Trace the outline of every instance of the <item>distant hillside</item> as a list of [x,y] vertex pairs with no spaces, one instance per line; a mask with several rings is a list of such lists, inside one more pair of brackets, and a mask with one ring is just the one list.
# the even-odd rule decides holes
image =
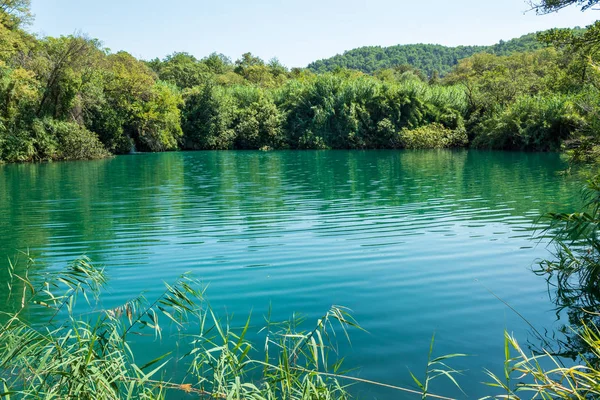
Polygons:
[[[307,66],[314,72],[325,72],[332,71],[339,67],[359,70],[367,73],[371,73],[379,69],[408,64],[421,70],[430,76],[435,70],[441,75],[447,74],[461,59],[469,57],[476,53],[487,52],[498,55],[508,55],[512,53],[530,51],[544,47],[544,45],[538,42],[534,32],[508,41],[503,41],[491,46],[467,46],[449,47],[440,45],[428,44],[399,45],[387,47],[375,46],[367,46],[351,50],[327,59],[318,60]],[[573,30],[582,30],[580,27]]]

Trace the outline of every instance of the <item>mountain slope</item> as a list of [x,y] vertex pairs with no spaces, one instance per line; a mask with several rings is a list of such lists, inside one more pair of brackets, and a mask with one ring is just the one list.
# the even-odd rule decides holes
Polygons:
[[[508,41],[502,41],[492,46],[465,46],[449,47],[441,45],[427,44],[398,45],[389,47],[373,46],[367,46],[351,50],[327,59],[318,60],[308,65],[308,69],[318,73],[332,71],[338,68],[346,68],[359,70],[369,74],[379,69],[408,64],[421,70],[430,76],[436,71],[441,75],[447,74],[461,59],[469,57],[476,53],[487,52],[498,55],[507,55],[517,52],[531,51],[544,47],[542,43],[538,42],[534,32]],[[581,28],[574,28],[574,30],[581,30]]]

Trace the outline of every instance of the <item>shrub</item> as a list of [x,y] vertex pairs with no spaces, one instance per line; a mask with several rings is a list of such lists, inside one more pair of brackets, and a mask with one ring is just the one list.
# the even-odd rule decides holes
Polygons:
[[277,107],[269,93],[257,87],[247,87],[236,87],[232,94],[237,102],[236,106],[235,119],[233,123],[233,127],[236,136],[235,143],[235,148],[242,149],[259,149],[262,147],[281,149],[287,147],[286,140],[283,130],[284,115]]
[[[44,159],[38,157],[37,141],[32,135],[30,130],[23,129],[19,127],[10,127],[0,126],[0,159],[6,162],[21,162],[40,161]],[[45,144],[45,151],[54,153],[49,149],[55,149],[56,143],[51,141]],[[39,139],[45,139],[43,137]]]
[[235,133],[232,127],[235,114],[235,100],[226,89],[209,83],[203,86],[194,88],[186,93],[182,116],[182,127],[184,135],[184,148],[196,150],[221,150],[232,149],[234,145]]
[[[39,159],[66,160],[84,160],[104,158],[111,155],[104,147],[95,133],[91,132],[84,127],[78,124],[58,121],[48,118],[42,120],[36,120],[33,124],[32,130],[36,138],[40,137],[45,138],[44,143],[50,143],[44,148],[44,152],[37,150]],[[41,143],[39,139],[35,143]]]
[[399,134],[399,140],[402,147],[409,149],[426,149],[443,148],[460,147],[465,146],[468,142],[465,128],[449,129],[438,123],[433,123],[414,129],[403,129]]
[[574,104],[568,96],[556,95],[547,97],[538,96],[534,97],[526,96],[520,97],[513,103],[504,108],[499,108],[487,114],[475,129],[475,138],[473,142],[473,147],[497,149],[537,151],[559,151],[562,142],[571,136],[582,123],[583,119],[577,112]]

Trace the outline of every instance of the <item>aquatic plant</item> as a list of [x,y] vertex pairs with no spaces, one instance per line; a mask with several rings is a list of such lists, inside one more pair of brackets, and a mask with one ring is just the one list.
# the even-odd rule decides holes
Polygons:
[[[217,317],[205,299],[199,282],[188,275],[183,275],[172,285],[167,284],[162,295],[151,301],[142,295],[116,308],[97,310],[98,299],[107,279],[103,270],[97,268],[86,258],[78,259],[59,272],[41,274],[36,272],[34,259],[27,257],[27,264],[22,271],[11,262],[8,288],[16,299],[16,309],[3,314],[3,323],[0,329],[0,397],[39,398],[117,399],[124,398],[163,398],[170,391],[181,391],[211,398],[296,399],[342,399],[347,397],[346,387],[335,377],[342,363],[330,363],[329,353],[334,350],[335,331],[346,336],[348,327],[359,327],[345,307],[334,306],[320,318],[311,330],[301,330],[297,319],[281,324],[269,324],[262,331],[266,337],[262,359],[253,358],[257,350],[255,343],[251,343],[245,338],[250,328],[250,319],[238,330]],[[177,327],[178,342],[190,349],[179,361],[185,361],[189,368],[184,381],[176,383],[162,379],[173,357],[169,352],[143,365],[137,364],[130,338],[149,333],[159,338],[165,334],[162,325],[167,323]],[[31,325],[26,316],[33,312],[44,312],[48,320],[42,325]],[[76,307],[79,301],[84,301],[85,307]],[[87,310],[78,314],[77,309]]]

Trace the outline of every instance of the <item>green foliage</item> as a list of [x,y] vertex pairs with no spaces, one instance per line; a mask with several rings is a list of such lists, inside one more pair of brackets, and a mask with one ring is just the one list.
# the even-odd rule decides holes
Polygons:
[[184,133],[184,149],[255,149],[264,148],[277,149],[286,148],[309,149],[400,148],[398,132],[405,127],[417,127],[435,122],[453,130],[463,127],[463,115],[467,107],[465,94],[457,87],[430,86],[409,73],[400,82],[384,82],[372,77],[360,75],[343,76],[344,72],[291,80],[278,90],[238,85],[227,87],[209,83],[186,92],[182,116],[182,125]]
[[63,160],[79,160],[105,158],[110,155],[94,133],[77,123],[56,121],[50,118],[32,120],[31,124],[24,127],[14,127],[7,129],[0,128],[0,137],[4,139],[0,141],[0,158],[9,162],[17,162]]
[[155,64],[153,69],[158,75],[161,80],[171,83],[182,89],[194,87],[206,82],[211,76],[211,69],[204,63],[200,62],[194,57],[186,53],[174,53],[161,62],[159,61]]
[[472,146],[483,148],[487,148],[535,151],[559,151],[562,142],[570,136],[582,122],[580,115],[576,112],[572,99],[562,94],[549,97],[533,97],[525,96],[517,98],[515,102],[504,108],[500,108],[496,111],[492,112],[475,127],[475,139]]
[[600,238],[597,234],[600,230],[600,175],[595,175],[589,182],[584,194],[584,205],[572,213],[551,213],[547,215],[551,225],[542,234],[551,237],[555,245],[555,251],[552,259],[542,261],[534,272],[548,280],[551,297],[556,306],[557,314],[563,313],[568,316],[569,325],[562,326],[561,331],[564,335],[564,339],[560,339],[557,354],[575,359],[584,354],[587,363],[594,368],[600,368],[600,351],[597,339],[593,342],[587,342],[582,334],[597,334],[597,327],[600,322],[598,311],[600,310]]
[[447,360],[458,357],[465,357],[465,354],[450,354],[433,358],[433,353],[435,338],[433,334],[430,344],[426,369],[425,370],[424,377],[422,381],[417,378],[411,371],[410,374],[413,380],[422,392],[421,400],[426,400],[430,395],[429,391],[430,383],[434,380],[440,377],[446,377],[460,389],[460,386],[454,377],[462,372],[451,368],[446,364]]
[[236,103],[236,111],[233,123],[233,128],[236,137],[235,148],[242,149],[281,149],[286,147],[286,138],[283,132],[284,115],[276,106],[271,96],[258,88],[248,87],[238,87],[233,93]]
[[43,139],[48,140],[47,144],[38,151],[37,158],[42,159],[67,160],[84,160],[104,158],[110,155],[99,140],[97,135],[78,124],[70,122],[62,122],[48,118],[34,121],[32,128],[35,138],[39,138],[37,143],[42,143]]
[[[598,398],[600,394],[600,370],[589,364],[583,359],[581,363],[568,367],[564,366],[559,358],[548,353],[528,355],[514,337],[505,333],[505,372],[502,378],[489,371],[486,372],[492,380],[485,384],[490,387],[499,389],[500,394],[484,397],[484,399],[547,399],[584,400]],[[598,345],[600,341],[600,331],[594,326],[585,326],[579,334],[582,341],[592,348],[596,357],[600,356],[600,349]],[[544,365],[550,365],[547,369]]]
[[14,126],[25,121],[31,120],[35,114],[36,107],[39,101],[39,93],[40,85],[33,72],[20,67],[12,68],[0,60],[0,96],[3,100],[0,115],[0,120],[4,126]]
[[461,91],[451,87],[429,86],[411,74],[400,82],[384,82],[368,76],[359,76],[345,79],[337,74],[325,74],[303,81],[292,81],[277,93],[277,102],[287,116],[285,128],[292,148],[338,148],[342,149],[369,148],[400,148],[398,132],[405,127],[419,127],[433,122],[437,122],[453,129],[461,123],[462,113],[466,108],[465,98]]
[[466,94],[469,106],[466,115],[466,126],[472,146],[483,148],[540,151],[556,151],[561,149],[561,145],[583,135],[590,135],[598,121],[596,106],[599,94],[598,89],[586,80],[582,81],[578,73],[581,57],[550,48],[533,52],[500,57],[489,54],[479,54],[460,62],[456,69],[444,79],[444,83],[462,86]]
[[85,123],[91,129],[98,133],[101,140],[110,151],[117,153],[124,153],[129,152],[133,144],[137,140],[136,146],[144,147],[139,143],[140,137],[139,131],[140,127],[139,119],[148,107],[146,103],[154,97],[153,90],[155,83],[155,77],[149,68],[129,54],[124,52],[120,52],[106,57],[102,71],[103,76],[97,87],[97,101],[91,104],[86,115]]
[[77,99],[88,82],[93,79],[96,72],[93,67],[98,58],[103,55],[98,41],[76,36],[55,38],[47,38],[40,42],[33,66],[33,70],[39,78],[42,88],[41,98],[35,114],[39,117],[47,115],[57,119],[64,119],[77,116]]
[[179,108],[183,102],[181,95],[177,89],[166,83],[158,82],[152,87],[148,98],[142,101],[135,102],[131,107],[132,114],[130,123],[133,130],[132,135],[140,150],[145,151],[159,151],[176,150],[183,134],[180,124],[180,112]]
[[5,0],[0,3],[0,59],[6,61],[15,58],[28,51],[33,45],[35,41],[34,37],[23,30],[19,28],[23,25],[27,25],[31,19],[31,13],[29,7],[30,0]]
[[38,134],[44,130],[33,130],[31,125],[27,125],[23,127],[17,126],[4,127],[6,126],[0,126],[0,155],[2,160],[8,162],[25,162],[50,160],[56,156],[56,147],[57,145],[56,138]]
[[558,11],[564,8],[574,5],[578,6],[583,11],[590,9],[597,4],[598,4],[599,0],[540,0],[538,1],[530,1],[529,3],[535,11],[539,14],[546,14]]
[[185,104],[183,110],[182,128],[184,135],[184,148],[196,150],[222,150],[234,148],[235,135],[232,126],[235,115],[235,100],[227,89],[212,84],[208,84],[194,89],[185,94]]
[[[600,68],[595,41],[600,28],[592,25],[585,30],[555,30],[485,47],[477,46],[450,48],[434,45],[418,45],[357,49],[329,61],[315,62],[310,69],[288,69],[275,58],[267,62],[247,52],[236,63],[217,53],[200,60],[187,53],[173,53],[162,60],[142,61],[125,52],[111,53],[97,40],[78,35],[36,39],[21,29],[30,17],[28,0],[6,0],[0,6],[0,88],[0,161],[30,161],[96,158],[102,155],[127,153],[135,149],[142,151],[259,149],[383,149],[465,146],[471,144],[486,148],[555,151],[565,144],[575,159],[590,159],[599,145]],[[542,49],[538,37],[555,46]],[[106,151],[99,151],[97,137]]]
[[31,0],[0,0],[0,24],[12,30],[14,30],[22,26],[30,23],[33,18],[33,15],[31,11]]
[[429,78],[436,72],[442,76],[450,72],[459,60],[467,58],[475,54],[485,52],[497,55],[509,55],[514,53],[531,51],[542,48],[542,44],[537,41],[536,34],[528,34],[516,39],[501,41],[497,44],[490,46],[468,46],[448,47],[440,45],[426,44],[402,45],[387,47],[374,46],[358,48],[330,58],[313,62],[307,67],[312,71],[320,73],[332,72],[339,68],[346,68],[359,70],[368,73],[374,73],[379,70],[408,66],[424,72]]
[[234,71],[237,75],[241,76],[246,82],[263,87],[276,87],[281,85],[287,80],[288,72],[286,68],[276,59],[271,60],[267,65],[261,58],[252,55],[251,53],[244,53],[242,58],[236,61]]
[[403,148],[412,149],[427,149],[440,148],[463,147],[469,142],[464,127],[453,130],[449,129],[438,123],[432,123],[432,124],[414,129],[403,129],[400,133],[400,143]]
[[[298,317],[288,322],[280,323],[270,322],[259,332],[265,336],[264,352],[258,352],[257,347],[246,339],[251,329],[251,318],[240,328],[233,328],[228,321],[221,321],[204,298],[204,293],[197,281],[185,274],[172,285],[166,284],[164,293],[152,301],[140,296],[120,306],[98,311],[92,301],[98,302],[107,279],[103,271],[93,266],[87,258],[76,260],[61,271],[49,273],[37,273],[36,262],[27,255],[26,268],[10,263],[8,290],[19,299],[16,309],[3,315],[0,330],[0,396],[43,399],[62,398],[95,399],[165,398],[168,393],[216,398],[287,399],[345,399],[349,397],[337,374],[342,362],[331,363],[335,332],[348,336],[347,328],[360,328],[347,309],[334,305],[309,329],[303,329],[303,320]],[[190,350],[177,359],[188,366],[188,374],[182,383],[176,384],[160,380],[168,371],[172,356],[168,353],[142,365],[137,363],[131,345],[133,338],[148,334],[159,338],[171,331],[181,345]],[[39,311],[48,315],[47,324],[32,326],[27,323],[27,313]]]
[[212,54],[202,60],[202,61],[208,68],[213,74],[220,75],[226,73],[232,69],[232,62],[226,55],[216,53],[212,53]]
[[460,61],[455,70],[445,78],[445,83],[461,85],[467,93],[471,112],[481,111],[485,112],[498,106],[505,106],[515,101],[517,97],[524,95],[535,95],[546,92],[553,92],[560,89],[556,86],[561,77],[561,65],[559,61],[560,56],[555,49],[545,49],[530,53],[521,53],[508,56],[497,56],[485,53],[478,54],[470,58]]

